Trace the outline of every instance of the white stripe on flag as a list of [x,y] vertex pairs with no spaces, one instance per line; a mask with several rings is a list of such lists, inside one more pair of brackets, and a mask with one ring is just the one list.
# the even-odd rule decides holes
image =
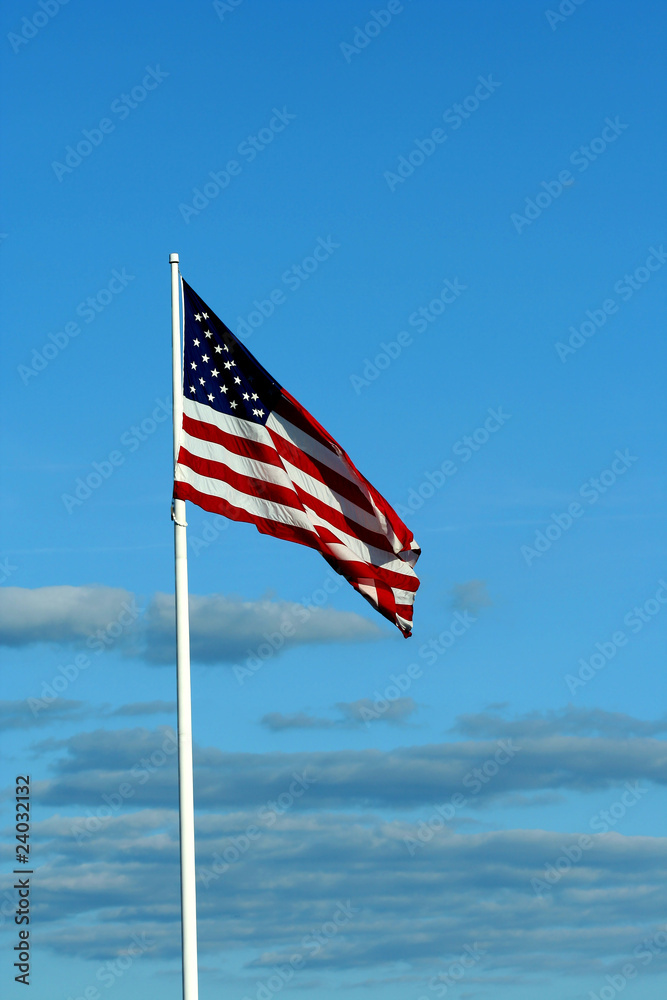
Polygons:
[[275,446],[265,426],[244,419],[233,417],[213,409],[207,405],[185,398],[184,403],[184,410],[185,414],[195,420],[218,427],[223,432],[263,444],[275,450]]
[[299,486],[307,493],[338,511],[344,516],[353,520],[359,525],[379,534],[383,534],[383,526],[373,515],[337,493],[321,482],[291,463],[283,457],[282,462],[292,482]]
[[343,476],[362,489],[366,493],[365,485],[359,479],[355,472],[346,461],[284,418],[272,412],[265,426],[275,431],[298,450],[302,451],[312,458],[326,465],[331,469]]
[[236,473],[282,486],[293,491],[293,486],[285,470],[281,467],[243,456],[229,450],[223,445],[207,440],[192,436],[184,431],[181,440],[181,445],[193,455],[202,459],[219,463],[227,466]]
[[242,509],[255,516],[298,527],[316,533],[311,521],[303,511],[241,492],[223,481],[202,476],[182,465],[178,465],[175,481],[184,482],[192,486],[198,491],[214,499],[222,498],[234,506]]

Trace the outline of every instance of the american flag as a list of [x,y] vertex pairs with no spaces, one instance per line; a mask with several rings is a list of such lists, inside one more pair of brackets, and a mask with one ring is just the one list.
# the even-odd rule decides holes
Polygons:
[[316,548],[332,567],[409,638],[412,628],[412,608],[419,581],[413,569],[421,551],[413,536],[389,504],[359,472],[335,440],[259,363],[193,290],[183,280],[184,332],[183,382],[183,422],[175,474],[174,496],[234,520],[253,523],[260,532]]

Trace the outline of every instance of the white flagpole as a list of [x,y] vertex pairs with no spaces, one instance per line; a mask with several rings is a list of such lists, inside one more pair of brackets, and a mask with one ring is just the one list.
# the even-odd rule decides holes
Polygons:
[[[185,501],[176,499],[173,504],[175,555],[175,590],[177,657],[177,700],[180,858],[182,962],[183,1000],[198,1000],[195,850],[191,705],[189,622],[186,525],[185,516]],[[173,252],[169,257],[171,273],[174,465],[177,460],[183,408],[182,395],[179,255]]]

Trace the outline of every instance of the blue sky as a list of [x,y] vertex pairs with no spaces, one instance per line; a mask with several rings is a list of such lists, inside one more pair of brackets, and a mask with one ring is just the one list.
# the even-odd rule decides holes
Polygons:
[[[172,621],[170,251],[178,251],[184,278],[232,329],[253,328],[246,346],[335,437],[368,479],[400,510],[422,547],[414,635],[408,644],[349,587],[337,586],[319,555],[188,506],[202,997],[264,998],[292,990],[382,1000],[610,996],[625,976],[628,997],[651,1000],[664,988],[664,664],[667,617],[664,499],[664,117],[665,14],[662,4],[506,2],[268,3],[66,5],[10,2],[4,6],[3,336],[3,516],[0,620],[3,666],[3,794],[10,805],[15,775],[30,772],[33,791],[34,882],[32,995],[36,1000],[88,996],[180,996]],[[296,616],[307,618],[289,647],[266,652],[267,636]],[[6,956],[14,945],[9,875],[0,904]],[[12,810],[3,833],[3,873],[12,871]]]

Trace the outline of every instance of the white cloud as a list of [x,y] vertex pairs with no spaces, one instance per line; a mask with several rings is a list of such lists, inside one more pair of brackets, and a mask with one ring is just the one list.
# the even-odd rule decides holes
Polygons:
[[[667,838],[621,835],[621,824],[603,833],[587,821],[571,832],[522,829],[474,831],[436,810],[456,791],[465,793],[472,808],[500,794],[568,789],[608,789],[609,816],[619,816],[612,804],[633,808],[625,793],[630,783],[642,792],[665,780],[665,741],[619,734],[618,738],[571,735],[571,717],[566,711],[549,715],[547,731],[504,736],[504,745],[522,748],[505,765],[485,771],[484,763],[496,759],[499,741],[487,738],[393,749],[276,754],[227,753],[213,747],[195,749],[199,941],[201,957],[220,955],[221,941],[247,963],[233,981],[238,995],[256,995],[252,985],[303,947],[304,938],[329,921],[342,899],[355,916],[309,960],[295,987],[340,970],[357,970],[358,978],[396,975],[397,967],[423,993],[430,977],[456,959],[466,943],[480,942],[485,958],[475,969],[475,983],[491,990],[500,983],[521,985],[537,995],[544,970],[557,970],[560,977],[604,974],[633,957],[634,951],[664,920],[663,874],[667,868]],[[40,746],[57,754],[53,778],[34,787],[42,809],[55,804],[65,812],[33,826],[44,862],[39,872],[42,942],[59,953],[101,961],[127,947],[129,926],[150,934],[160,965],[180,954],[175,753],[155,755],[175,734],[164,727],[88,732]],[[476,791],[462,780],[477,767],[486,778]],[[545,881],[549,866],[557,877],[538,893],[533,880]],[[91,833],[78,841],[73,831],[77,826]],[[657,960],[641,974],[652,975],[660,969]],[[582,832],[588,839],[577,855]],[[494,717],[499,731],[507,720]]]
[[[211,814],[197,821],[198,921],[201,956],[219,954],[221,946],[244,951],[248,978],[262,976],[303,948],[302,939],[331,918],[341,900],[349,904],[354,917],[322,949],[304,951],[308,961],[295,986],[315,973],[340,970],[396,971],[396,962],[421,983],[459,955],[465,943],[479,942],[486,956],[475,971],[482,985],[511,969],[517,982],[528,988],[545,969],[556,968],[561,976],[602,974],[616,962],[632,959],[633,950],[661,924],[664,912],[658,892],[646,892],[667,865],[667,838],[595,834],[581,862],[572,864],[543,899],[530,886],[579,834],[533,830],[509,830],[462,834],[441,829],[425,851],[410,856],[403,839],[416,836],[417,825],[364,814],[283,814],[269,825],[251,810],[230,815]],[[150,934],[161,962],[179,955],[177,812],[147,810],[132,815],[114,817],[100,834],[81,845],[74,842],[64,816],[34,826],[43,851],[55,859],[40,870],[41,940],[60,953],[102,961],[126,946],[130,927]],[[247,850],[233,852],[250,827],[258,831]],[[214,878],[213,866],[224,854],[231,859],[223,873]]]
[[[224,752],[214,747],[195,748],[197,800],[201,809],[245,807],[261,803],[285,790],[294,772],[316,775],[307,800],[307,808],[393,808],[402,810],[441,803],[459,791],[475,810],[494,799],[517,793],[541,794],[566,790],[608,790],[638,781],[660,784],[667,782],[665,741],[647,738],[617,739],[548,734],[542,738],[467,740],[381,751],[375,749],[256,754]],[[167,726],[154,730],[142,728],[82,733],[63,741],[44,741],[35,748],[40,751],[67,750],[57,761],[55,777],[39,787],[43,804],[98,804],[102,792],[109,792],[128,779],[128,772],[143,759],[158,751],[172,731]],[[175,793],[175,753],[136,789],[137,806],[171,806]]]
[[[215,594],[206,596],[190,595],[191,650],[193,659],[203,663],[233,662],[256,654],[257,647],[268,644],[275,653],[294,646],[314,643],[347,642],[382,638],[384,634],[376,624],[352,612],[344,612],[333,609],[306,608],[298,603],[267,599],[250,601]],[[149,662],[161,663],[174,662],[174,600],[172,595],[158,593],[154,596],[146,616],[145,637],[146,641],[145,656]]]
[[451,591],[452,597],[451,604],[454,609],[465,611],[470,611],[473,615],[483,607],[491,606],[493,602],[487,593],[485,581],[479,580],[472,580],[455,585]]
[[0,701],[0,729],[26,729],[65,721],[80,720],[91,714],[88,706],[82,701],[57,698],[50,704],[48,713],[36,713],[31,710],[27,700],[8,700]]
[[[125,590],[100,586],[57,586],[33,589],[5,587],[0,590],[0,644],[16,647],[40,643],[83,644],[101,630],[128,656],[139,658],[153,664],[172,664],[175,659],[174,595],[155,593],[144,613],[133,594]],[[231,663],[256,654],[258,648],[268,646],[271,655],[299,645],[376,640],[387,636],[379,625],[354,613],[328,608],[309,608],[297,603],[264,598],[254,601],[217,594],[201,596],[190,594],[191,653],[193,660],[204,664]]]
[[123,611],[123,604],[131,600],[132,595],[126,590],[101,586],[70,586],[64,585],[32,589],[15,587],[3,587],[0,593],[0,644],[15,647],[39,642],[70,643],[80,641],[113,623]]
[[372,699],[365,698],[350,702],[339,702],[336,707],[342,712],[349,724],[363,725],[376,721],[382,721],[397,725],[404,724],[410,716],[416,712],[418,704],[410,697],[400,697],[387,702],[380,712],[377,702]]
[[262,725],[275,732],[291,729],[321,729],[342,728],[347,729],[363,727],[378,721],[402,726],[417,709],[417,703],[410,697],[402,697],[387,703],[381,712],[372,699],[365,698],[350,702],[338,702],[335,707],[339,713],[339,718],[318,717],[303,711],[286,714],[279,712],[267,713],[261,720]]
[[620,739],[637,736],[654,736],[667,731],[667,714],[656,720],[640,720],[623,713],[576,706],[569,704],[565,708],[543,712],[534,711],[511,719],[501,714],[506,705],[490,706],[483,712],[459,716],[453,731],[469,737],[507,736],[537,738],[566,734],[575,736],[589,736],[598,735]]

